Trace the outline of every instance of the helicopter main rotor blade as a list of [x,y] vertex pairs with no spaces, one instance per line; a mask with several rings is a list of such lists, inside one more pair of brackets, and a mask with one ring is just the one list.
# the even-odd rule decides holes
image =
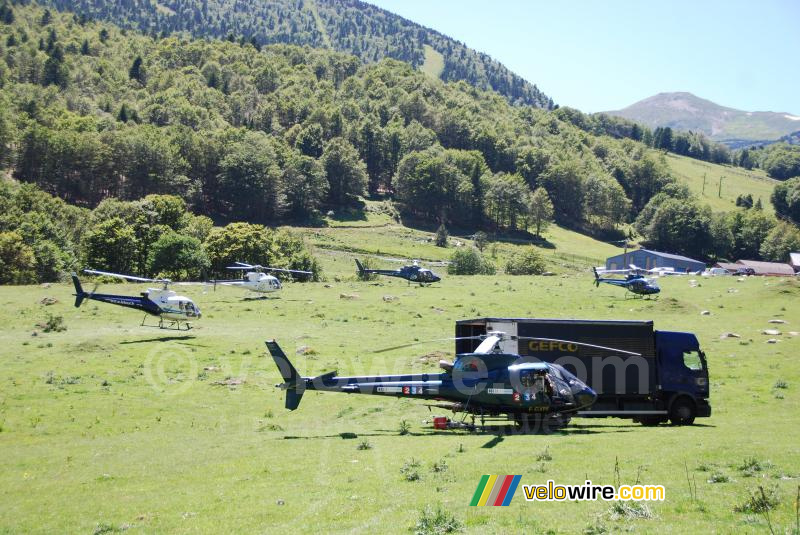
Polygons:
[[266,267],[258,266],[262,269],[266,271],[275,271],[291,273],[295,273],[309,275],[314,273],[310,271],[296,270],[281,268]]
[[484,339],[488,336],[484,335],[478,335],[480,336],[462,337],[453,337],[437,339],[433,339],[413,342],[411,343],[374,350],[373,353],[380,353],[414,346],[419,345],[437,342],[446,341],[452,341],[472,339]]
[[83,271],[86,273],[96,275],[110,276],[132,281],[143,282],[170,283],[171,281],[167,279],[153,279],[135,276],[114,273],[96,270],[84,269]]

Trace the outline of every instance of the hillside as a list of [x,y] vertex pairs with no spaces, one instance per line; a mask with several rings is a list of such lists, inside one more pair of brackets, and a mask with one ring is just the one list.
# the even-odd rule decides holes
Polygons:
[[480,89],[496,91],[515,103],[552,108],[554,103],[534,85],[518,76],[486,54],[468,48],[465,44],[377,7],[357,0],[272,0],[268,2],[257,0],[163,0],[159,2],[119,2],[108,0],[43,0],[40,4],[73,11],[88,17],[165,36],[177,32],[186,32],[191,36],[250,41],[259,46],[278,43],[326,47],[357,56],[363,63],[374,63],[388,57],[409,63],[415,68],[422,68],[428,58],[442,57],[442,67],[431,70],[446,81],[463,80]]
[[757,141],[774,140],[798,130],[800,126],[800,118],[787,113],[765,112],[751,112],[725,107],[686,92],[676,92],[658,94],[635,103],[621,110],[611,111],[606,113],[642,123],[652,128],[659,127],[670,127],[677,130],[701,132],[716,141],[722,142],[734,148]]

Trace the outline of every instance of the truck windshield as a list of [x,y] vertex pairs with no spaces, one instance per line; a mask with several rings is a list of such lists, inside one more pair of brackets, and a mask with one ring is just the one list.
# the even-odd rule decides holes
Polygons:
[[701,358],[698,351],[685,351],[683,354],[683,362],[685,366],[691,370],[701,370],[703,367]]

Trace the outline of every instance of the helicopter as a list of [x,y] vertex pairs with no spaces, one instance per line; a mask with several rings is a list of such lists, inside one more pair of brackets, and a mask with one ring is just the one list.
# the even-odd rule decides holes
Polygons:
[[152,279],[88,269],[83,271],[89,274],[115,277],[137,282],[152,282],[162,284],[162,288],[150,288],[139,296],[130,296],[106,294],[99,294],[94,291],[88,292],[84,291],[76,272],[71,274],[75,289],[75,308],[79,307],[85,299],[94,300],[144,311],[146,314],[140,325],[144,326],[148,315],[159,317],[158,327],[162,329],[174,329],[181,330],[184,324],[187,330],[191,329],[190,321],[197,320],[201,318],[201,312],[191,299],[180,295],[168,288],[172,282],[168,279]]
[[283,272],[293,274],[310,275],[314,274],[309,271],[295,270],[256,265],[239,262],[235,262],[236,266],[229,266],[225,269],[247,271],[242,279],[224,280],[216,280],[208,281],[215,285],[218,284],[229,286],[238,286],[255,293],[269,293],[279,291],[282,287],[280,280],[274,276],[264,272],[268,271]]
[[660,293],[660,288],[656,282],[652,279],[645,278],[644,276],[637,274],[632,270],[606,270],[602,274],[615,273],[623,273],[627,274],[624,279],[608,278],[602,278],[598,272],[597,268],[593,268],[595,279],[595,285],[599,287],[600,283],[606,283],[611,285],[623,287],[636,295],[643,296],[654,295]]
[[[539,423],[554,427],[565,427],[573,414],[590,406],[595,402],[598,394],[559,364],[544,362],[537,359],[503,352],[501,342],[511,339],[518,340],[525,339],[587,346],[616,353],[639,355],[628,351],[579,342],[541,338],[510,336],[502,332],[490,332],[484,335],[456,339],[481,339],[480,345],[471,353],[457,354],[454,362],[439,361],[444,373],[339,377],[335,370],[316,377],[304,377],[299,374],[275,340],[266,341],[266,345],[280,372],[284,382],[275,386],[286,391],[285,407],[289,410],[297,409],[305,390],[377,395],[434,400],[439,403],[430,405],[466,415],[472,415],[472,425],[462,423],[459,427],[474,429],[474,418],[479,415],[482,427],[487,419],[508,418],[525,429],[532,423]],[[397,349],[415,344],[386,349]]]
[[423,285],[427,283],[439,282],[441,277],[429,269],[419,266],[418,262],[414,260],[412,265],[407,265],[395,270],[369,269],[365,269],[359,260],[355,259],[359,275],[371,274],[375,274],[401,278],[407,280],[409,283],[414,282]]

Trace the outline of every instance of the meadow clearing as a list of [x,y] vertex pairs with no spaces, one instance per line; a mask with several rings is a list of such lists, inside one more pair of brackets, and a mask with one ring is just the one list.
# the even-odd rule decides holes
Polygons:
[[[700,284],[692,288],[689,277],[662,278],[660,300],[626,299],[622,289],[593,285],[587,260],[617,249],[599,242],[583,243],[563,229],[553,228],[547,235],[556,248],[544,251],[556,277],[448,277],[432,287],[412,286],[401,280],[356,281],[352,250],[435,259],[450,254],[427,243],[421,230],[390,239],[391,223],[377,221],[363,229],[318,230],[305,235],[325,268],[325,282],[288,284],[277,297],[248,301],[238,288],[179,287],[199,305],[204,316],[189,333],[141,327],[138,312],[91,301],[74,309],[71,285],[1,287],[0,385],[0,532],[177,532],[377,531],[408,532],[426,520],[476,533],[541,532],[765,532],[767,517],[746,507],[759,485],[776,501],[768,519],[776,533],[796,530],[796,500],[800,478],[800,430],[797,409],[800,398],[800,337],[788,333],[800,330],[800,282],[775,278],[695,278]],[[695,331],[709,359],[713,415],[689,427],[646,427],[617,419],[577,419],[564,431],[543,436],[434,431],[428,421],[433,414],[419,401],[307,392],[297,412],[285,411],[278,372],[265,350],[264,341],[275,337],[303,374],[434,371],[438,356],[452,351],[452,342],[443,341],[375,355],[374,350],[393,345],[452,336],[455,320],[482,316],[653,319],[657,329]],[[606,502],[527,503],[520,488],[509,507],[468,507],[482,474],[522,474],[522,484],[639,482],[666,486],[666,501],[639,507],[618,507]],[[103,285],[103,291],[132,294],[145,288],[140,284]],[[50,317],[63,318],[63,331],[44,332]],[[518,245],[502,244],[497,249],[498,262]],[[446,510],[438,521],[422,511]],[[770,327],[782,331],[778,336],[761,334]],[[730,331],[741,338],[719,338]]]

